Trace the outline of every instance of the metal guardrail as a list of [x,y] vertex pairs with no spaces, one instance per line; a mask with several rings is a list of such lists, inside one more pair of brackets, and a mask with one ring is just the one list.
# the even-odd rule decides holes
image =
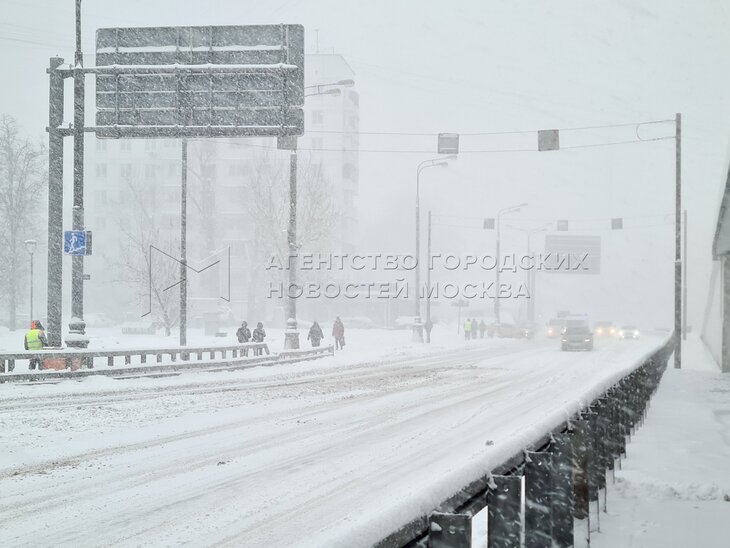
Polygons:
[[487,548],[541,547],[568,548],[574,545],[574,520],[587,520],[586,532],[590,535],[590,503],[599,501],[599,492],[606,489],[606,471],[614,469],[616,459],[626,456],[626,444],[635,428],[643,422],[648,402],[656,390],[674,347],[674,335],[657,351],[568,421],[542,436],[487,474],[462,487],[429,514],[420,516],[392,532],[374,545],[379,548],[471,548],[472,517],[486,507],[488,515]]
[[205,354],[212,361],[219,355],[221,359],[241,357],[249,353],[258,356],[257,350],[270,356],[270,352],[267,343],[246,343],[227,346],[214,347],[210,346],[202,347],[134,349],[98,350],[81,349],[73,350],[43,350],[35,352],[28,351],[19,353],[0,354],[0,373],[13,372],[17,361],[27,362],[30,371],[30,361],[36,359],[42,365],[46,359],[55,360],[64,360],[66,369],[94,368],[94,358],[106,358],[108,367],[115,366],[115,358],[124,359],[124,364],[129,366],[133,363],[132,358],[137,358],[136,363],[146,364],[149,356],[153,356],[157,363],[161,363],[164,356],[169,356],[171,361],[189,361],[192,356],[196,356],[198,361],[202,361]]

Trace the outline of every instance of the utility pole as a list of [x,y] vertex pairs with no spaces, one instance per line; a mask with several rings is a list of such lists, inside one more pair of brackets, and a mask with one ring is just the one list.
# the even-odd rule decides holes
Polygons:
[[688,286],[687,269],[688,265],[687,248],[687,209],[684,209],[683,214],[683,237],[684,241],[683,246],[683,274],[682,319],[682,339],[686,341],[687,333],[687,294]]
[[63,135],[59,128],[63,121],[64,91],[64,75],[59,69],[64,60],[59,57],[51,57],[49,65],[49,125],[47,130],[49,135],[48,204],[48,265],[47,288],[47,333],[49,346],[59,348],[62,344],[62,300],[63,230]]
[[[73,134],[74,156],[73,199],[72,228],[75,231],[84,231],[84,138],[85,110],[85,77],[83,69],[83,55],[81,49],[81,0],[76,0],[76,44],[75,61],[73,69],[74,91],[74,121]],[[84,255],[72,255],[72,318],[69,324],[69,331],[73,336],[67,342],[68,347],[86,348],[89,342],[85,335],[84,308]]]
[[427,263],[426,267],[427,269],[426,292],[427,290],[426,299],[426,320],[425,324],[427,327],[425,331],[426,335],[426,342],[430,344],[430,330],[428,327],[431,323],[431,252],[432,230],[432,213],[429,209],[428,215],[427,230]]
[[179,342],[180,346],[186,346],[187,342],[187,261],[186,256],[187,220],[187,204],[188,142],[187,138],[182,138],[181,193],[181,229],[180,252],[181,257],[180,264],[180,276],[181,280],[180,289],[180,311],[179,334]]
[[681,113],[677,113],[675,120],[675,129],[676,133],[675,138],[675,210],[675,279],[674,302],[674,335],[675,339],[674,360],[674,368],[681,369],[682,333],[682,270],[681,237],[682,233],[681,204]]

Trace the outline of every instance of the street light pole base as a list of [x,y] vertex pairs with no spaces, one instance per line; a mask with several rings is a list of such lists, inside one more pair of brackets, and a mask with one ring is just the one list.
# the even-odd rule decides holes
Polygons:
[[288,350],[300,348],[299,337],[299,333],[297,329],[297,323],[295,319],[290,318],[287,322],[287,329],[285,335],[284,348]]
[[69,333],[65,339],[66,345],[70,348],[76,348],[83,349],[87,348],[89,344],[89,340],[85,333],[85,329],[86,325],[82,318],[72,318],[69,324]]
[[412,342],[420,343],[424,342],[423,334],[424,328],[420,317],[416,317],[413,325],[412,338]]

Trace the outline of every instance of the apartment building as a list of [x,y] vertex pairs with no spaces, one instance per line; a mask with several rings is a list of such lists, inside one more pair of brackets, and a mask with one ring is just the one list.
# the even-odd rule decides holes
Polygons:
[[[278,230],[255,219],[267,205],[258,203],[263,168],[288,179],[288,151],[277,150],[275,138],[188,139],[187,255],[189,264],[198,270],[217,260],[219,264],[199,274],[189,271],[189,324],[200,325],[206,317],[233,318],[259,318],[278,323],[282,318],[283,302],[269,299],[266,290],[268,271],[262,270],[260,242],[263,238],[285,239],[285,218]],[[88,311],[110,313],[118,319],[133,320],[146,312],[144,283],[130,281],[130,265],[149,266],[141,255],[150,244],[177,258],[180,251],[181,139],[100,140],[87,146],[87,183],[85,217],[86,227],[94,232],[95,256],[86,261],[86,271],[92,276],[86,286]],[[359,168],[358,144],[359,96],[354,85],[354,73],[342,56],[334,54],[314,54],[305,58],[305,135],[298,139],[299,179],[314,169],[326,182],[334,219],[326,252],[341,253],[352,251],[358,238],[357,207]],[[179,266],[161,253],[153,251],[153,277],[163,277],[163,289],[177,282]],[[113,304],[121,297],[130,306],[123,310]],[[168,289],[169,295],[177,295],[177,288]],[[116,298],[107,299],[111,291]]]

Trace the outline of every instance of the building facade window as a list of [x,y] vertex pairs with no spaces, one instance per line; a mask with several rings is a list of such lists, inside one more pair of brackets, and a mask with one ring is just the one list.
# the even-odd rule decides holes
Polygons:
[[97,164],[96,167],[96,177],[99,178],[106,178],[107,176],[107,165],[105,164]]
[[322,124],[324,121],[324,115],[323,111],[319,110],[313,110],[311,113],[311,119],[313,124]]
[[132,150],[132,141],[128,139],[124,140],[120,140],[120,148],[122,152],[131,152]]
[[132,175],[132,164],[126,163],[120,165],[120,176],[124,179],[131,179]]

